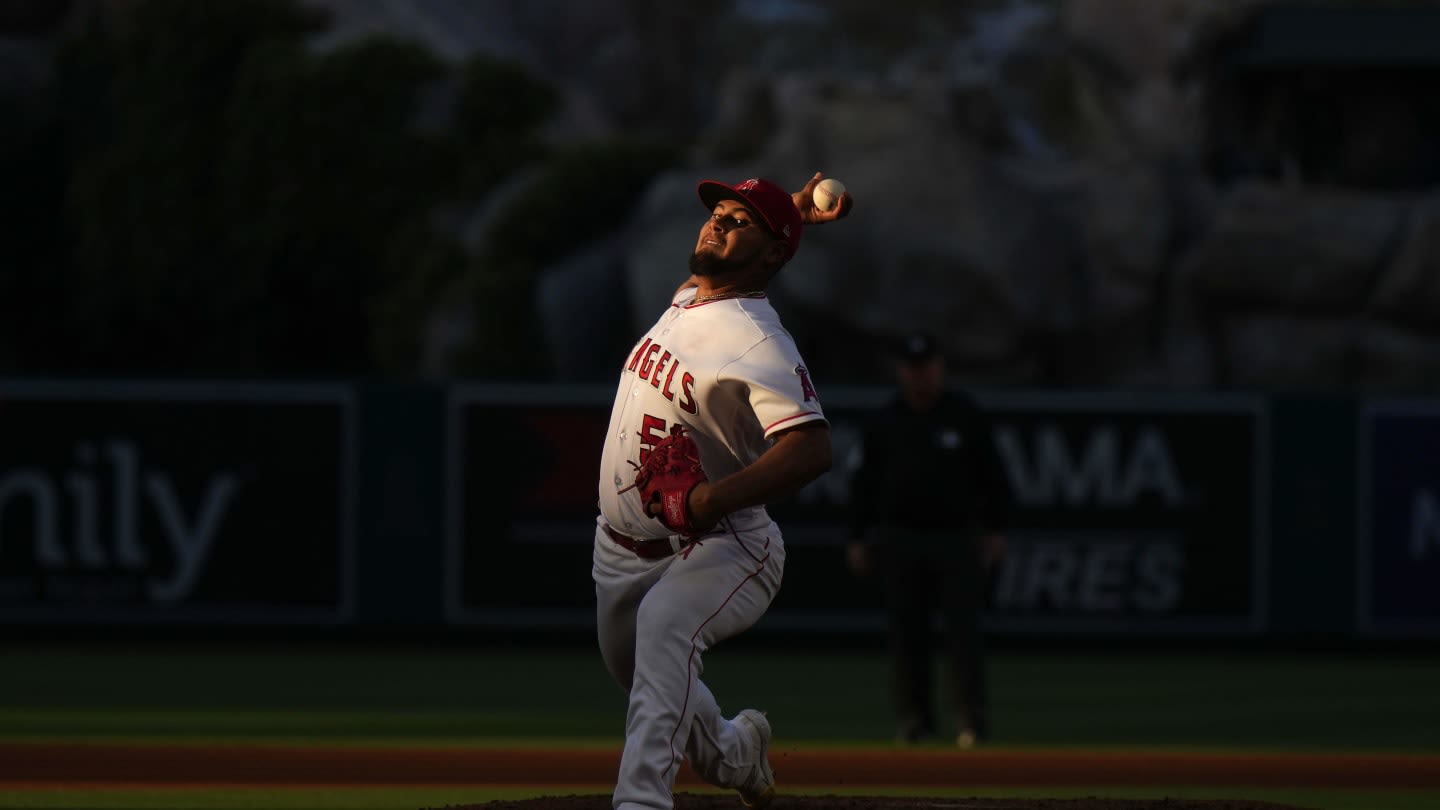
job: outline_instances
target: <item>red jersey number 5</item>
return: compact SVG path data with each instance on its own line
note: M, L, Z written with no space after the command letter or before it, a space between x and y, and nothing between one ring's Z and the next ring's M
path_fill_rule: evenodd
M643 416L642 427L640 434L641 447L638 461L643 465L646 461L652 448L658 443L668 436L668 427L665 419L647 414Z

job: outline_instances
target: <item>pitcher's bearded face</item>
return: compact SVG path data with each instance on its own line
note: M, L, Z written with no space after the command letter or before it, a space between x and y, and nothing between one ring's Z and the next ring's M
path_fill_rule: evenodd
M742 270L764 262L767 251L773 250L777 241L750 210L734 200L722 200L717 204L710 217L701 227L689 264L691 274L701 277L716 277L731 271Z

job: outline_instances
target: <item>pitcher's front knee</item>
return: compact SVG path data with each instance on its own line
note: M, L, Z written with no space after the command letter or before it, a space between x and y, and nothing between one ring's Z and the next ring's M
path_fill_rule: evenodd
M642 604L637 617L636 654L637 659L644 659L646 650L667 650L676 655L689 655L693 646L700 643L699 630L704 620L680 614L662 603L650 604Z

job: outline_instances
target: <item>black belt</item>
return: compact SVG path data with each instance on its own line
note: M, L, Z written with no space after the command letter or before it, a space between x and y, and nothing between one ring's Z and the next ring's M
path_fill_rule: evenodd
M633 538L618 532L606 524L603 531L617 544L635 554L642 559L653 560L665 559L677 553L677 549L671 545L670 538L643 539ZM687 543L681 543L682 548Z

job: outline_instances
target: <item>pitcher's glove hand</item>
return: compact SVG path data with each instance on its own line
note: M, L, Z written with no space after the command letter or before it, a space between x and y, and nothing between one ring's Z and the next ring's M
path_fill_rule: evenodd
M705 528L694 525L688 503L689 494L700 483L707 482L708 478L700 462L698 448L681 425L674 425L668 436L653 447L643 464L635 465L637 469L634 483L622 490L637 489L645 506L646 513L658 519L677 534L694 535L702 533Z

